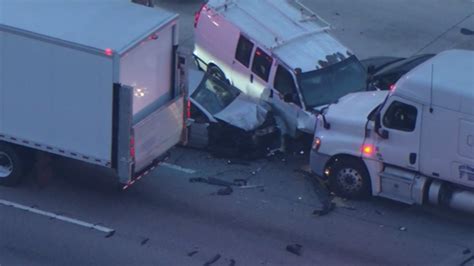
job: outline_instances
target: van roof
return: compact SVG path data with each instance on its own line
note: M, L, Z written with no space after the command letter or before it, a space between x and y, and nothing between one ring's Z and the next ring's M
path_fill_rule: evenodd
M323 67L328 62L332 63L334 57L338 62L353 54L344 46L327 32L330 28L329 24L297 0L210 0L206 6L211 8L239 28L242 32L275 55L291 68L301 68L303 72L314 70Z
M474 51L466 50L449 50L440 53L412 70L405 75L397 82L395 90L392 94L419 102L426 105L438 106L460 112L474 115Z
M120 53L153 32L163 24L174 19L176 15L160 9L153 9L123 0L67 0L0 0L0 28L13 28L97 49L104 50L108 48Z

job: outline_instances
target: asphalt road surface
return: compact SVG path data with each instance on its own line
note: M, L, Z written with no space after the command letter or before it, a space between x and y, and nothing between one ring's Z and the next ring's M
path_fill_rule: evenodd
M180 148L173 149L171 158L158 169L125 192L115 191L113 175L106 170L63 159L54 161L54 175L40 183L32 175L18 188L0 188L0 265L294 265L474 265L474 217L446 210L409 206L378 198L365 201L351 201L334 198L335 210L323 215L319 212L325 206L328 195L306 171L307 157L303 154L274 157L250 162L211 158L207 152ZM453 47L471 47L471 37L458 34L461 27L474 28L474 2L466 0L443 1L439 0L398 1L344 0L305 0L304 2L332 23L335 28L334 34L362 58L375 55L407 56L419 52L434 52ZM199 8L199 1L170 1L157 1L157 6L181 13L181 38L184 47L192 48L192 13ZM210 177L221 182L246 182L245 188L233 187L232 191L225 191L219 186L199 182Z

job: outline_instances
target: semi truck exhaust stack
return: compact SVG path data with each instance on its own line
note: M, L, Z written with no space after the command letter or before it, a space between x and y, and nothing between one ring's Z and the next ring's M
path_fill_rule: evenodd
M430 204L442 206L451 208L457 210L474 214L474 191L463 190L450 186L449 184L438 181L433 181L429 188L428 196Z

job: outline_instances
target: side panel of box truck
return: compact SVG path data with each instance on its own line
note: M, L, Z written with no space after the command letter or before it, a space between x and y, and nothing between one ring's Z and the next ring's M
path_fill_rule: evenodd
M68 153L76 153L93 159L105 164L111 161L112 109L113 66L112 58L104 54L87 52L80 49L58 44L48 39L32 36L26 36L18 32L4 31L1 36L2 79L0 80L1 102L2 110L0 119L1 123L0 133L33 143L46 146L48 150L58 150Z

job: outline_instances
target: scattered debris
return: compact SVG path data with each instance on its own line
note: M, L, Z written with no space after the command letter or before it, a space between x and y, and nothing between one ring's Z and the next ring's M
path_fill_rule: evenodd
M261 171L263 169L260 167L258 168L254 171L251 172L252 175L255 175Z
M353 211L357 210L356 209L356 208L352 206L342 206L342 208Z
M190 178L189 181L191 183L206 183L208 182L206 178L198 177L196 178Z
M233 189L229 186L228 187L222 188L217 191L217 195L224 196L225 196L229 195L233 193Z
M248 183L247 179L234 179L234 185L239 186L239 187L246 186Z
M141 246L145 245L150 239L149 238L145 238L145 239L141 241Z
M474 35L474 30L472 30L465 28L461 28L460 31L461 34L466 35Z
M306 177L312 177L312 173L309 171L304 170L306 169L294 169L293 171L297 173L299 173L305 176Z
M400 231L407 231L407 228L402 226L402 227L399 228Z
M319 217L319 216L323 216L328 214L330 211L330 210L326 208L322 210L314 210L312 214Z
M229 187L233 185L233 183L220 179L212 177L209 177L208 180L208 184L220 186L224 186Z
M264 185L246 185L244 186L240 186L237 188L244 189L259 189L257 188L263 189L264 187Z
M471 263L474 263L474 256L471 256L471 257L467 259L463 262L459 265L461 266L470 266L474 265Z
M350 210L356 210L356 208L347 204L347 199L341 198L336 196L336 197L333 198L332 201L335 205L336 207L345 209Z
M206 178L198 177L196 178L191 178L190 177L189 182L194 183L204 183L212 185L229 187L233 185L233 183L223 180L212 177Z
M221 255L220 254L216 254L213 258L207 261L204 265L204 266L208 266L211 265L216 262L221 258Z
M227 164L230 165L236 165L249 166L252 165L248 162L240 160L227 160Z
M220 189L219 189L216 194L221 196L225 195L229 195L233 193L233 191L232 187L236 187L242 189L261 189L261 191L263 191L264 185L249 185L247 179L235 179L231 182L224 180L212 177L205 178L201 177L196 177L198 178L190 178L189 181L191 183L201 183L224 187ZM261 171L261 168L258 168L257 171Z
M193 252L190 252L186 255L190 257L191 257L198 253L198 251L191 251Z
M298 244L290 244L292 245L287 245L286 250L291 253L296 254L294 255L301 256L302 254L302 245Z
M105 236L105 238L109 238L113 236L115 234L115 230L114 230L110 232Z
M326 215L331 212L335 208L335 204L331 202L330 204L323 204L322 209L320 209L314 210L312 214L319 217L320 216L322 216Z

